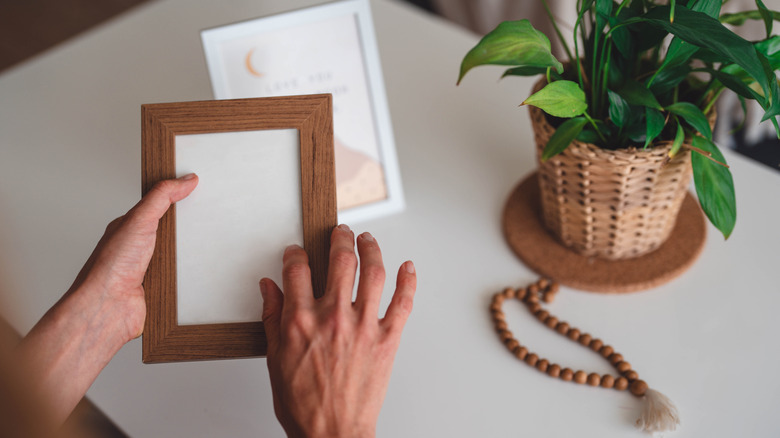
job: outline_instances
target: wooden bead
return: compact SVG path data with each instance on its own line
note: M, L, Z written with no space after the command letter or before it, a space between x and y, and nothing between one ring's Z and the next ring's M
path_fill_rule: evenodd
M616 365L623 360L623 356L621 354L617 353L612 353L608 358L611 364Z
M644 395L648 389L648 385L642 380L636 380L632 382L629 389L632 394L639 397Z
M553 282L550 284L549 291L553 293L557 293L559 290L560 285L556 282Z
M541 278L537 283L538 287L542 289L547 289L550 284L550 282L549 280L545 278Z
M505 343L507 347L510 351L514 351L514 350L518 345L519 347L519 343L516 339L512 338L513 339L510 339Z
M592 339L589 345L590 348L594 351L598 352L601 348L603 345L603 341L597 338L593 339Z
M586 334L581 334L578 339L579 343L585 346L589 345L592 338L590 334L584 333Z
M557 318L551 315L549 316L548 316L544 323L547 327L553 329L557 326L558 322Z
M522 288L518 289L515 291L516 299L523 300L526 298L527 294L527 293L526 289Z
M599 374L595 373L590 373L587 378L587 384L591 386L599 386L601 383L601 377Z
M513 350L514 355L520 360L524 360L528 354L528 350L526 347L520 346Z
M539 289L538 285L534 284L532 284L528 286L528 293L532 295L533 296L537 296Z
M621 391L627 389L629 384L627 379L624 377L618 377L615 381L614 389L621 390Z
M612 375L606 374L602 376L601 381L601 386L605 388L613 388L615 384L615 379Z
M638 374L636 371L632 370L629 370L625 372L624 371L623 376L630 381L634 381L634 380L638 379Z
M537 295L531 294L530 291L529 291L525 298L525 302L531 304L537 304L539 303L539 299Z
M507 330L501 330L503 331L499 331L499 336L502 342L505 343L509 340L513 338L513 334L511 331Z
M496 302L495 300L491 303L490 310L492 312L497 312L502 310L502 303Z
M549 312L547 310L541 309L539 311L535 312L535 316L541 321L545 321L548 316L549 316Z
M536 367L539 371L543 372L547 372L549 365L549 361L546 359L541 359L538 363L537 361Z
M495 323L495 327L497 331L505 331L508 329L508 325L505 320L500 320Z
M599 352L603 357L608 358L614 351L612 347L608 345L604 345L600 348Z
M543 293L542 297L542 301L546 303L550 303L554 301L555 295L554 293L551 293L547 291Z
M580 331L578 329L574 328L570 328L567 334L567 337L572 340L578 340L580 335Z
M505 288L502 294L505 298L510 299L511 299L515 298L516 294L516 292L514 289L510 288Z
M567 334L569 329L569 324L563 321L558 323L556 327L556 331L560 334Z
M503 311L495 311L491 313L493 317L496 321L505 321L505 315Z
M573 379L574 373L571 369L567 367L562 370L561 371L560 378L565 381L570 381Z
M587 373L582 370L579 370L574 373L574 381L579 384L584 384L587 380Z
M541 305L538 303L532 303L528 305L529 311L533 313L534 314L540 310L541 310Z
M631 370L631 364L625 361L619 361L615 366L617 370L621 373L624 373Z
M553 364L548 367L547 371L548 375L554 378L558 378L561 374L561 367L557 364Z
M532 366L536 365L539 359L538 355L534 353L532 353L527 356L526 355L525 361L528 365Z

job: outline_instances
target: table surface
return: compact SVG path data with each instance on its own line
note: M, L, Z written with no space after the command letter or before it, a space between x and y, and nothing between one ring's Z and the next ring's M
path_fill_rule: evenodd
M381 244L390 270L408 258L415 261L420 277L414 311L405 331L378 427L378 436L498 436L502 435L619 437L643 436L632 427L641 405L627 393L574 385L546 377L516 360L496 338L487 309L492 293L509 285L521 286L537 278L514 257L501 235L500 218L504 202L516 183L535 168L527 109L517 107L530 90L532 79L511 78L497 83L500 69L476 69L459 88L454 86L461 57L478 41L477 36L403 4L377 0L372 6L407 203L406 212L353 226L358 231L371 230ZM212 98L199 36L199 30L307 5L311 0L195 2L168 0L146 5L0 75L0 285L3 316L24 334L65 291L110 220L124 213L140 196L140 104ZM564 287L551 309L553 313L615 346L649 384L667 394L678 405L684 422L677 437L778 436L780 426L774 417L780 402L780 351L773 321L780 303L776 251L780 246L780 206L772 194L780 189L780 174L725 150L736 181L739 216L736 229L727 243L710 225L707 244L698 262L680 278L650 291L619 296L588 293ZM89 390L90 398L130 436L283 436L274 416L264 359L153 365L142 365L140 339L122 349ZM520 306L506 305L508 322L521 341L557 363L602 373L612 371L600 357L545 329ZM388 281L384 306L393 285Z

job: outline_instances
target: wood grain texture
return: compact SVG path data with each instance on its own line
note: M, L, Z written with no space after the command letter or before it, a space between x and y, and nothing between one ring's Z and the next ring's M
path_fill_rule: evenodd
M331 95L316 95L142 105L142 189L144 195L159 181L175 177L175 135L297 128L300 138L302 214L304 246L309 258L315 297L323 294L327 276L330 234L337 221L336 192ZM143 338L143 362L148 363L252 357L266 355L267 344L262 322L253 322L178 326L177 322L176 243L176 210L174 205L161 219L158 231L156 248L144 280L147 308L147 315Z

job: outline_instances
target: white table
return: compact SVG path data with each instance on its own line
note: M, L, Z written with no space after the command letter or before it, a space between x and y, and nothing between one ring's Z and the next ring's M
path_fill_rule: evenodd
M640 404L626 393L579 386L546 377L513 358L495 336L487 310L491 294L507 285L523 285L537 278L512 255L500 233L500 212L514 184L535 168L527 110L517 107L530 90L531 80L509 79L496 83L500 69L476 69L459 88L454 87L460 60L478 37L400 3L375 1L373 10L408 207L405 213L352 227L373 232L383 246L386 262L392 271L407 257L416 261L420 279L414 311L406 329L379 424L379 437L566 436L619 437L643 436L632 428ZM309 0L195 2L170 0L145 5L0 76L0 285L3 316L25 333L67 288L108 222L131 206L140 196L140 107L141 103L209 99L211 94L198 34L201 29L308 5ZM684 418L679 437L778 436L780 427L775 417L780 401L780 352L774 320L780 303L777 269L780 174L726 151L736 180L739 214L737 228L727 243L711 228L703 256L684 276L655 290L622 296L599 295L563 288L552 312L614 345L650 384L675 400ZM186 436L283 436L274 416L264 359L154 365L141 364L141 341L136 339L121 350L87 393L125 432L135 437ZM596 355L546 330L519 305L506 307L511 328L522 341L557 363L607 373L611 368Z

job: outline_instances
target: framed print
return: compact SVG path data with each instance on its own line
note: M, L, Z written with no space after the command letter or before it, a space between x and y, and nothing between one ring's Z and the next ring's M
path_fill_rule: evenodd
M265 356L267 345L262 322L262 302L258 284L261 277L269 277L281 284L281 262L284 248L295 243L302 245L308 254L316 297L325 292L330 234L337 221L331 95L300 96L154 104L142 105L142 168L143 194L147 193L157 182L195 172L199 177L199 184L193 193L170 208L160 221L155 250L144 280L147 314L143 337L143 362L148 363Z
M201 33L204 50L215 98L222 99L325 93L332 93L334 101L334 134L339 222L352 223L404 210L404 201L386 97L368 0L347 0L266 17L206 30Z

